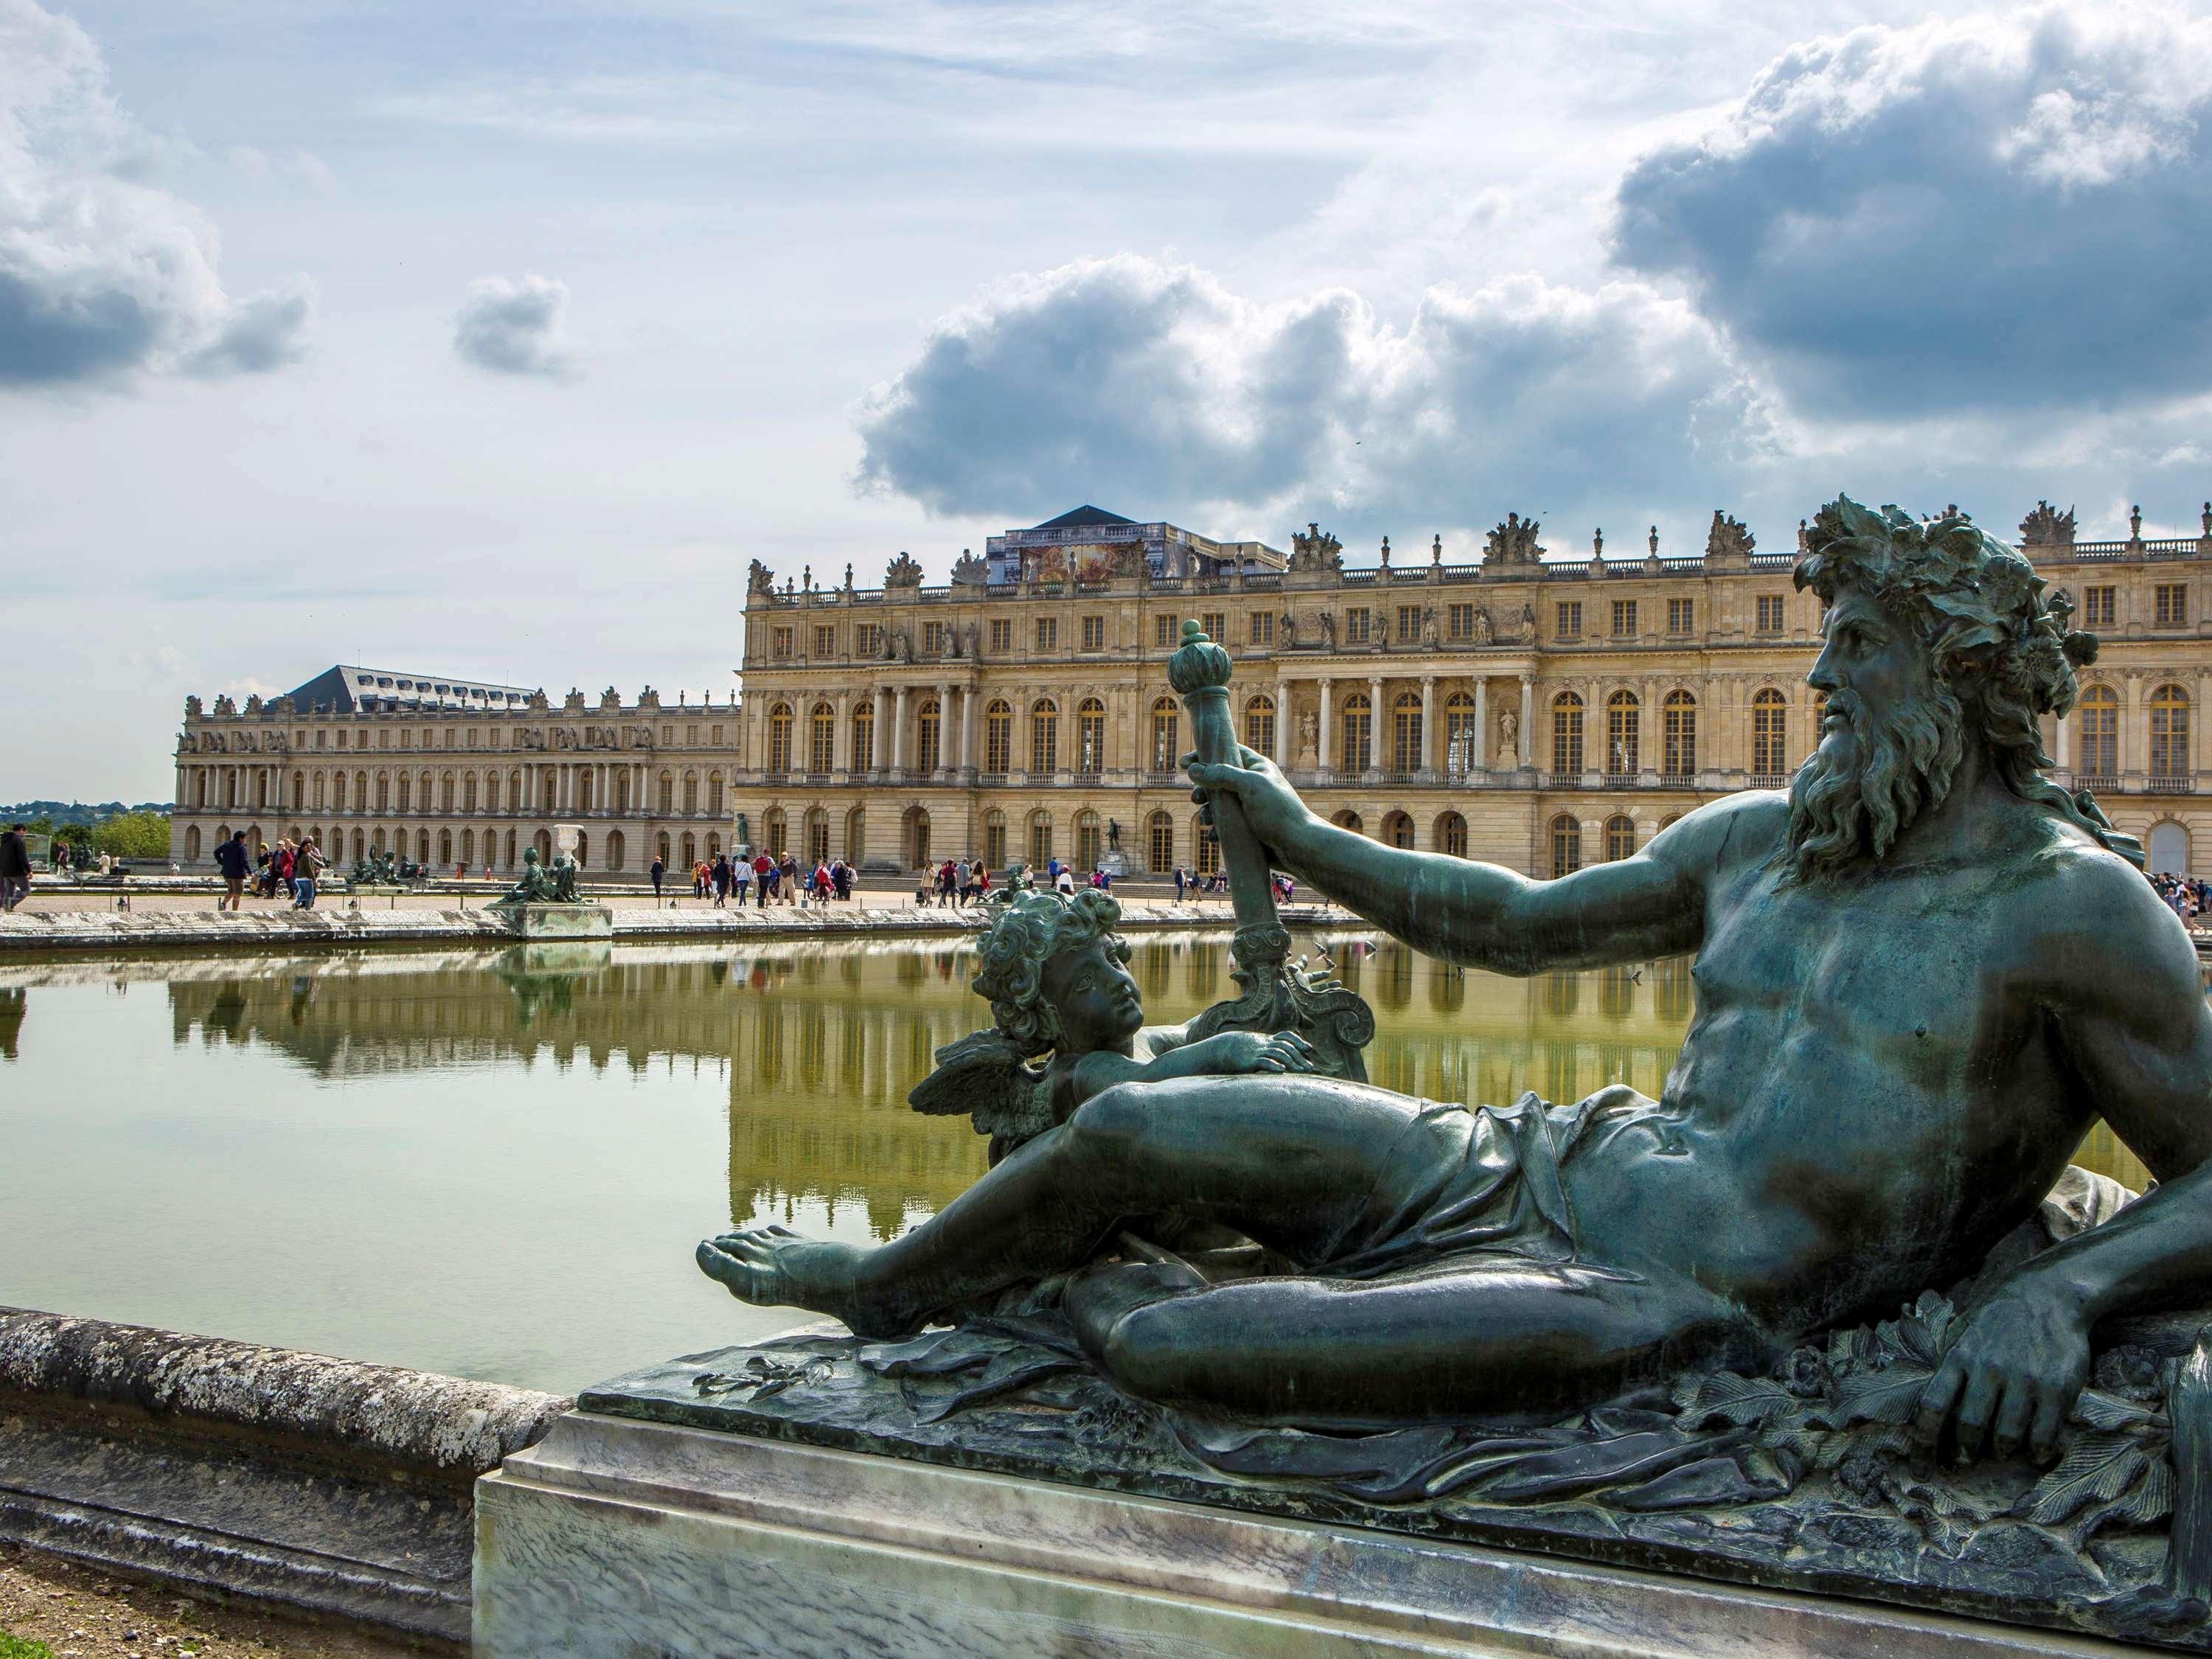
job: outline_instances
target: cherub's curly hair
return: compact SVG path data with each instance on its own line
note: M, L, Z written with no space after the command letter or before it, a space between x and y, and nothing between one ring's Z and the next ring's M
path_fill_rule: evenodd
M1122 915L1118 902L1104 892L1087 890L1067 898L1048 892L1028 892L1014 900L983 935L979 946L984 965L971 982L972 988L989 1000L1000 1031L1027 1057L1046 1054L1056 1045L1060 1036L1058 1016L1043 997L1042 975L1047 963L1064 951L1084 947L1103 936L1117 960L1126 962L1130 953L1127 943L1111 933Z
M1826 604L1844 583L1861 586L1914 629L1930 653L1939 700L1956 700L1964 690L2002 780L2015 796L2045 805L2112 848L2111 830L2100 814L2041 775L2053 763L2042 748L2036 717L2047 712L2063 718L2075 704L2078 688L2075 669L2096 661L2099 642L2095 635L2067 628L2073 605L2063 592L2045 598L2045 582L2028 560L1957 514L1920 523L1893 504L1877 513L1844 495L1820 508L1806 536L1807 555L1795 566L1795 585L1815 591ZM1936 761L1937 794L1946 788L1960 756L1955 733Z

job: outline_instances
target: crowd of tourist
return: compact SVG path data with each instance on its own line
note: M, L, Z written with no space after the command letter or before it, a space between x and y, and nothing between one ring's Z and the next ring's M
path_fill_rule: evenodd
M2203 880L2169 872L2160 872L2149 876L2152 884L2162 899L2187 926L2193 927L2198 916L2212 906L2212 888Z

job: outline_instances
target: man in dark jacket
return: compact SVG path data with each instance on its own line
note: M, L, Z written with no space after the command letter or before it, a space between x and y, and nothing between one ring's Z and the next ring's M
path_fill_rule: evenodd
M218 844L214 855L226 883L226 893L218 899L217 908L219 911L227 906L234 912L240 909L244 884L252 869L252 859L246 846L246 832L241 829L230 839Z
M27 893L31 869L24 823L18 822L0 836L0 912L12 910Z

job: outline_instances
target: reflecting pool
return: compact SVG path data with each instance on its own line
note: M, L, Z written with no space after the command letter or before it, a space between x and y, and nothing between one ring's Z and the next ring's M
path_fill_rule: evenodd
M872 945L532 946L507 952L398 952L0 965L0 1303L181 1328L568 1392L646 1361L771 1333L798 1316L744 1307L696 1272L690 1251L702 1234L769 1218L857 1241L885 1238L960 1192L985 1170L984 1143L963 1120L923 1118L903 1103L935 1050L985 1020L966 941ZM1329 940L1341 974L1377 1011L1370 1073L1383 1085L1435 1098L1504 1102L1527 1090L1567 1101L1615 1080L1657 1094L1691 1017L1687 959L1522 981L1445 968L1398 945L1349 935ZM1132 964L1155 1021L1182 1019L1233 992L1220 936L1137 936ZM2082 1160L2140 1188L2142 1169L2100 1127Z

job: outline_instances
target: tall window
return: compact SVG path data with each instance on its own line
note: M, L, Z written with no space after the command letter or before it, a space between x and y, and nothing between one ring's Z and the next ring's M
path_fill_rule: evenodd
M1677 690L1668 694L1662 706L1663 770L1668 776L1685 777L1697 771L1697 706L1694 696L1686 690Z
M1056 649L1057 629L1057 617L1046 616L1035 618L1036 650L1039 653L1048 653Z
M933 659L944 654L947 640L949 625L941 620L933 620L924 623L921 651L924 657Z
M1178 740L1179 721L1177 706L1171 698L1162 697L1156 701L1152 709L1150 755L1152 769L1157 772L1172 772L1180 761Z
M994 808L987 814L984 825L983 860L988 868L1002 871L1006 862L1006 828L1004 811Z
M1089 871L1097 869L1103 853L1103 841L1098 815L1094 811L1086 810L1078 814L1075 825L1075 864L1079 870Z
M398 779L398 811L404 814L410 811L411 787L411 778L410 774L402 771Z
M1155 615L1155 646L1164 648L1176 646L1179 638L1178 618L1170 615Z
M1226 613L1218 611L1204 612L1200 618L1201 628L1209 639L1216 642L1226 643Z
M1447 611L1447 636L1453 641L1462 641L1473 639L1475 632L1475 605L1471 603L1455 603L1449 605Z
M1056 704L1047 699L1034 705L1031 719L1031 752L1029 769L1032 774L1049 775L1058 769L1057 735L1058 732L1058 714Z
M791 769L793 714L788 705L778 704L770 710L769 726L769 771L776 774L787 773ZM668 811L667 804L664 801L661 811Z
M880 657L882 650L882 635L880 624L872 623L859 623L855 629L855 654L865 659L874 660Z
M463 811L472 814L477 810L478 793L478 781L476 774L469 773L463 781Z
M1686 635L1694 631L1694 599L1688 598L1672 598L1668 600L1668 631L1670 635L1679 636Z
M1608 861L1618 861L1632 856L1636 850L1635 827L1632 820L1626 817L1617 815L1608 819L1605 826L1606 842L1606 855Z
M1218 841L1212 827L1194 814L1192 827L1194 866L1200 876L1210 877L1218 873L1221 867L1221 856Z
M696 817L699 808L699 781L696 772L686 771L683 781L683 811L685 817Z
M2178 778L2190 772L2189 735L2189 700L2186 692L2179 686L2169 684L2157 688L2150 702L2150 772L2159 778Z
M832 706L825 701L816 704L811 714L809 726L809 771L818 774L830 772L834 761L836 717Z
M990 647L994 653L1003 653L1012 651L1012 620L1007 618L994 618L990 625Z
M1570 815L1562 814L1553 820L1551 827L1552 875L1555 878L1571 874L1580 868L1582 861L1582 838L1580 823Z
M1785 732L1787 710L1785 699L1779 690L1771 687L1758 692L1753 702L1753 773L1758 776L1778 777L1787 770Z
M941 730L941 714L939 703L933 698L921 703L916 719L915 766L923 775L936 772L941 764L940 735Z
M776 659L787 659L793 654L794 629L789 626L777 626L773 630L772 653Z
M1606 771L1617 775L1630 775L1640 770L1640 701L1633 692L1623 689L1613 694L1607 702L1607 743Z
M995 700L988 706L985 720L986 732L986 772L1002 776L1011 771L1012 731L1012 709L1004 700Z
M1272 647L1274 643L1276 618L1273 611L1262 610L1251 613L1249 619L1249 640L1251 644L1257 647Z
M1448 777L1457 780L1473 772L1478 730L1475 720L1475 703L1473 696L1464 691L1453 693L1445 702L1446 744L1445 763Z
M1611 635L1617 639L1633 638L1638 633L1638 603L1633 599L1614 599L1611 605Z
M813 655L817 658L833 657L836 653L836 629L834 625L816 625L813 630Z
M1756 601L1756 630L1761 634L1781 632L1784 624L1783 595L1758 595Z
M1448 856L1464 858L1468 856L1468 844L1467 822L1462 815L1455 811L1444 814L1439 821L1437 843L1440 850Z
M1088 653L1105 649L1106 637L1106 619L1103 616L1088 615L1082 618L1082 648Z
M1262 755L1272 757L1274 750L1277 713L1273 699L1264 694L1251 698L1245 706L1243 745Z
M1173 838L1173 821L1170 814L1164 810L1151 813L1147 823L1147 849L1148 868L1153 874L1167 874L1174 866Z
M1103 773L1106 712L1103 701L1089 697L1079 705L1078 712L1078 737L1077 770L1081 776L1095 778Z
M1423 763L1423 714L1420 696L1411 691L1401 693L1394 702L1392 711L1392 770L1401 777L1419 771Z
M1342 740L1340 756L1340 769L1348 772L1364 772L1372 766L1373 710L1369 696L1364 693L1353 693L1346 697L1340 716Z
M2085 628L2109 628L2115 625L2116 611L2116 587L2110 586L2086 586L2083 591L2083 621Z
M1577 775L1583 769L1583 701L1578 694L1567 690L1555 697L1553 707L1553 773L1560 775Z
M2160 627L2178 627L2185 625L2187 620L2186 585L2183 583L2164 583L2154 586L2154 625Z
M1346 611L1345 636L1347 643L1365 643L1370 640L1372 634L1372 614L1370 607L1350 607Z
M1559 640L1569 641L1579 639L1582 630L1582 605L1580 601L1560 601L1556 605L1556 635Z
M1054 858L1053 824L1049 814L1042 808L1032 813L1030 822L1028 862L1034 870L1042 872Z
M875 711L873 698L868 697L862 700L854 713L854 721L852 763L854 771L865 772L873 769Z

